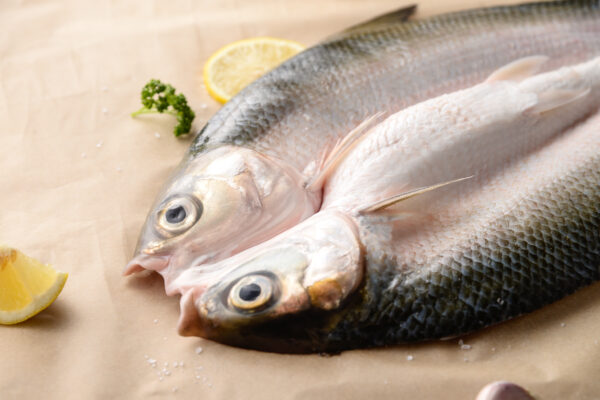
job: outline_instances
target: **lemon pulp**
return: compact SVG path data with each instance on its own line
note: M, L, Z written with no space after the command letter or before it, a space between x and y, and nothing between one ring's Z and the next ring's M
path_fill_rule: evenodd
M254 80L304 49L304 46L296 42L287 40L267 37L257 37L234 42L221 48L210 57L204 66L203 75L205 85L210 95L223 104Z
M30 318L45 309L57 298L65 284L68 275L25 255L21 251L0 245L0 324L15 324Z

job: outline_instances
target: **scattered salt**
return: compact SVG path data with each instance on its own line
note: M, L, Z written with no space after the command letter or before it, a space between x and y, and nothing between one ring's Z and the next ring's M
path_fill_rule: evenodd
M464 362L469 362L469 359L468 358L464 358Z
M461 350L470 350L472 346L467 344L463 344L462 346L461 344Z
M102 111L103 114L107 114L109 110L107 109L109 108L103 107L101 111Z
M102 147L103 143L103 141L99 141L96 145L97 149L98 148Z
M464 343L465 342L461 339L460 338L458 342L459 346L462 346Z
M201 104L200 107L202 109L206 109L208 107L207 104Z
M201 354L203 352L203 348L201 347L197 347L195 350L196 354Z
M159 136L161 136L159 132L155 132L154 135L157 139L161 137Z
M407 357L407 361L411 361L415 358L411 355L408 355Z
M566 322L565 324L564 322L560 324L561 327L565 327L566 326Z
M213 386L212 383L208 383L207 385L208 387L212 387Z
M144 355L144 357L147 361L149 357L148 355Z
M197 375L194 377L197 379L201 379L201 376Z
M158 319L154 319L153 322L155 324L156 324L160 321Z
M84 151L81 155L82 158L86 158L87 156L87 155Z
M122 168L119 166L117 167L116 168L117 173L118 172L122 172Z
M173 362L173 367L176 368L179 366L178 363L179 362Z
M161 375L159 378L159 381L163 381L164 379L163 375L162 377Z
M182 361L180 361L179 364L180 367L184 367L184 362Z

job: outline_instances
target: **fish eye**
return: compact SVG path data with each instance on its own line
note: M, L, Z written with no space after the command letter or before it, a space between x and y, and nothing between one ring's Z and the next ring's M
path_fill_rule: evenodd
M273 296L273 283L269 278L263 275L254 275L252 276L247 276L239 280L231 289L229 295L229 301L230 305L239 310L244 311L257 311L267 305Z
M202 203L198 200L192 198L188 196L179 196L171 198L164 203L157 215L156 222L156 228L161 235L165 237L169 237L180 234L186 231L197 222L201 215L203 210Z

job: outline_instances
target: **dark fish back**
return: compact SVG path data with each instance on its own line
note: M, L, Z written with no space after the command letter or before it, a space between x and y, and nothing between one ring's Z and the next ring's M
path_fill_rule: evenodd
M549 2L479 9L447 14L416 21L392 22L387 18L342 32L299 54L251 84L216 113L198 135L190 149L193 155L222 144L241 145L288 160L300 169L316 158L323 146L346 133L363 119L379 111L394 112L427 98L477 83L495 69L517 58L533 54L545 54L552 58L546 69L572 62L583 61L600 52L600 0ZM552 26L546 33L543 28Z

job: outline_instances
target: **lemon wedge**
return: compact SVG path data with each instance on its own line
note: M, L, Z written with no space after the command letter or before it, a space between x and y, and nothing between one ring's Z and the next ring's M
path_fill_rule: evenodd
M0 324L9 325L24 321L39 313L53 303L62 290L69 274L57 271L50 266L33 259L14 249L0 245Z
M204 82L209 93L213 98L223 104L254 80L304 49L304 46L297 42L281 39L266 37L257 37L234 42L223 47L213 54L204 65L203 76Z

